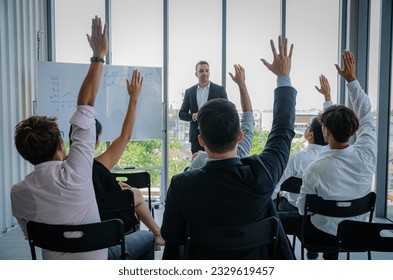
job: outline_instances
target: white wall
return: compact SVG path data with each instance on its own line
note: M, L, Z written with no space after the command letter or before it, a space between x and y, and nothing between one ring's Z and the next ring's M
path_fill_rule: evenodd
M32 170L32 166L24 161L18 154L13 143L14 127L21 120L33 114L33 102L35 94L35 72L37 56L37 31L44 31L41 42L41 51L40 56L41 60L47 58L46 35L46 17L47 9L46 0L0 0L0 113L1 117L0 124L0 235L16 224L11 212L10 191L12 185L23 178L26 174Z

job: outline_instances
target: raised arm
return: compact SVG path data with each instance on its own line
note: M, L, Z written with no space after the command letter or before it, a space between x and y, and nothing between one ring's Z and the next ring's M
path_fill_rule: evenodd
M131 81L126 80L129 99L128 107L123 123L121 133L112 143L106 151L96 158L96 160L103 164L107 169L111 170L115 165L118 161L122 155L127 145L131 138L136 118L137 105L138 99L141 93L142 89L143 82L143 78L138 70L134 68Z
M260 160L263 164L259 164L269 176L260 178L266 182L271 182L266 186L270 186L272 191L280 179L289 158L290 148L294 133L295 106L296 100L296 90L291 86L289 76L291 68L291 63L293 48L292 44L288 52L288 42L286 38L283 42L280 35L278 40L279 50L278 54L272 40L270 41L273 54L273 64L268 63L265 59L261 59L265 66L273 73L277 76L277 82L278 86L275 91L274 97L273 114L273 121L272 128L263 152L259 156Z
M316 90L324 96L326 102L327 101L331 101L331 92L330 85L328 80L324 75L320 75L319 79L320 83L320 88L319 88L316 86L315 85Z
M91 62L89 70L81 86L77 102L78 105L87 105L94 106L95 100L100 83L102 73L103 69L103 59L107 53L108 49L107 32L107 27L104 23L104 28L102 32L102 25L101 18L96 16L92 20L92 28L91 35L86 35L93 52L92 62ZM98 60L102 59L102 61Z
M235 70L235 74L234 76L231 72L229 74L234 82L238 85L240 94L241 101L241 105L243 112L252 112L252 106L251 102L246 85L245 80L245 70L240 64L234 65Z
M72 132L70 136L73 142L70 148L68 156L66 160L67 165L82 177L84 177L88 182L92 182L91 178L92 174L92 165L94 157L95 137L95 111L93 107L98 90L103 70L103 60L108 50L108 46L106 30L106 24L102 32L102 26L101 19L96 16L92 21L92 34L87 36L88 41L92 49L93 53L89 70L81 86L77 102L77 111L72 117L70 121L72 125Z
M248 156L250 151L252 147L252 141L254 133L254 120L251 100L250 99L245 81L245 70L240 64L234 65L235 71L235 75L229 73L233 81L238 85L239 89L241 105L243 113L241 120L241 129L243 132L243 137L242 141L238 144L238 156L243 157Z
M342 54L343 68L340 68L336 63L336 68L338 72L347 82L347 86L350 100L352 104L352 109L357 116L359 121L359 128L356 134L357 137L354 145L362 147L367 163L372 164L372 169L376 159L376 145L375 128L372 117L371 110L371 103L369 97L362 88L356 78L355 71L356 67L354 55L350 51L346 50Z

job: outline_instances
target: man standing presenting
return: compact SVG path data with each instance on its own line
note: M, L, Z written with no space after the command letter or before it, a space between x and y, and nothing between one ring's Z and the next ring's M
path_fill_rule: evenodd
M227 94L224 87L218 85L213 83L209 80L210 72L209 65L207 61L199 61L195 67L195 74L198 79L198 84L191 87L186 90L181 108L179 112L179 119L190 122L189 139L191 146L191 152L194 153L200 150L204 150L204 148L199 145L198 138L199 133L198 124L198 112L201 107L209 100L217 98L223 98L227 99Z

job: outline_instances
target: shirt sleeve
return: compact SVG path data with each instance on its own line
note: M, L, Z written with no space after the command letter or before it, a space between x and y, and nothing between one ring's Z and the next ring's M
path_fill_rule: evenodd
M291 80L289 76L279 76L277 79L277 87L283 87L287 86L291 87L292 86L291 84Z
M238 144L238 156L242 158L248 156L252 147L252 141L254 133L254 117L253 112L245 112L242 114L241 125L241 129L243 132L243 137L242 141Z
M203 151L200 151L197 156L191 161L191 166L190 164L189 170L191 170L197 168L201 168L205 166L207 157L207 153Z
M375 128L372 117L371 110L371 104L368 96L361 87L357 80L347 84L349 92L349 96L352 104L353 110L357 116L359 121L359 128L356 134L357 139L353 145L360 148L364 151L365 159L368 163L376 163L376 145Z
M70 122L72 126L72 133L71 137L73 141L67 158L64 164L82 177L91 180L92 178L92 168L96 141L95 120L95 111L94 107L82 105L77 106L77 110L71 118Z

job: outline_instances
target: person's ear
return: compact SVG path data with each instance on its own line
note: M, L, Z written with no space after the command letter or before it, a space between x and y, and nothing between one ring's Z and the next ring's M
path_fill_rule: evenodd
M57 146L57 150L61 150L62 152L63 148L64 143L62 138L59 138L58 141Z
M314 132L310 132L309 135L308 139L309 138L310 140L310 138L314 139Z
M205 147L205 144L203 139L200 133L198 136L198 141L200 146Z
M238 143L240 143L243 139L243 132L241 129L239 132L238 139Z
M195 76L198 77L197 72L195 72Z

